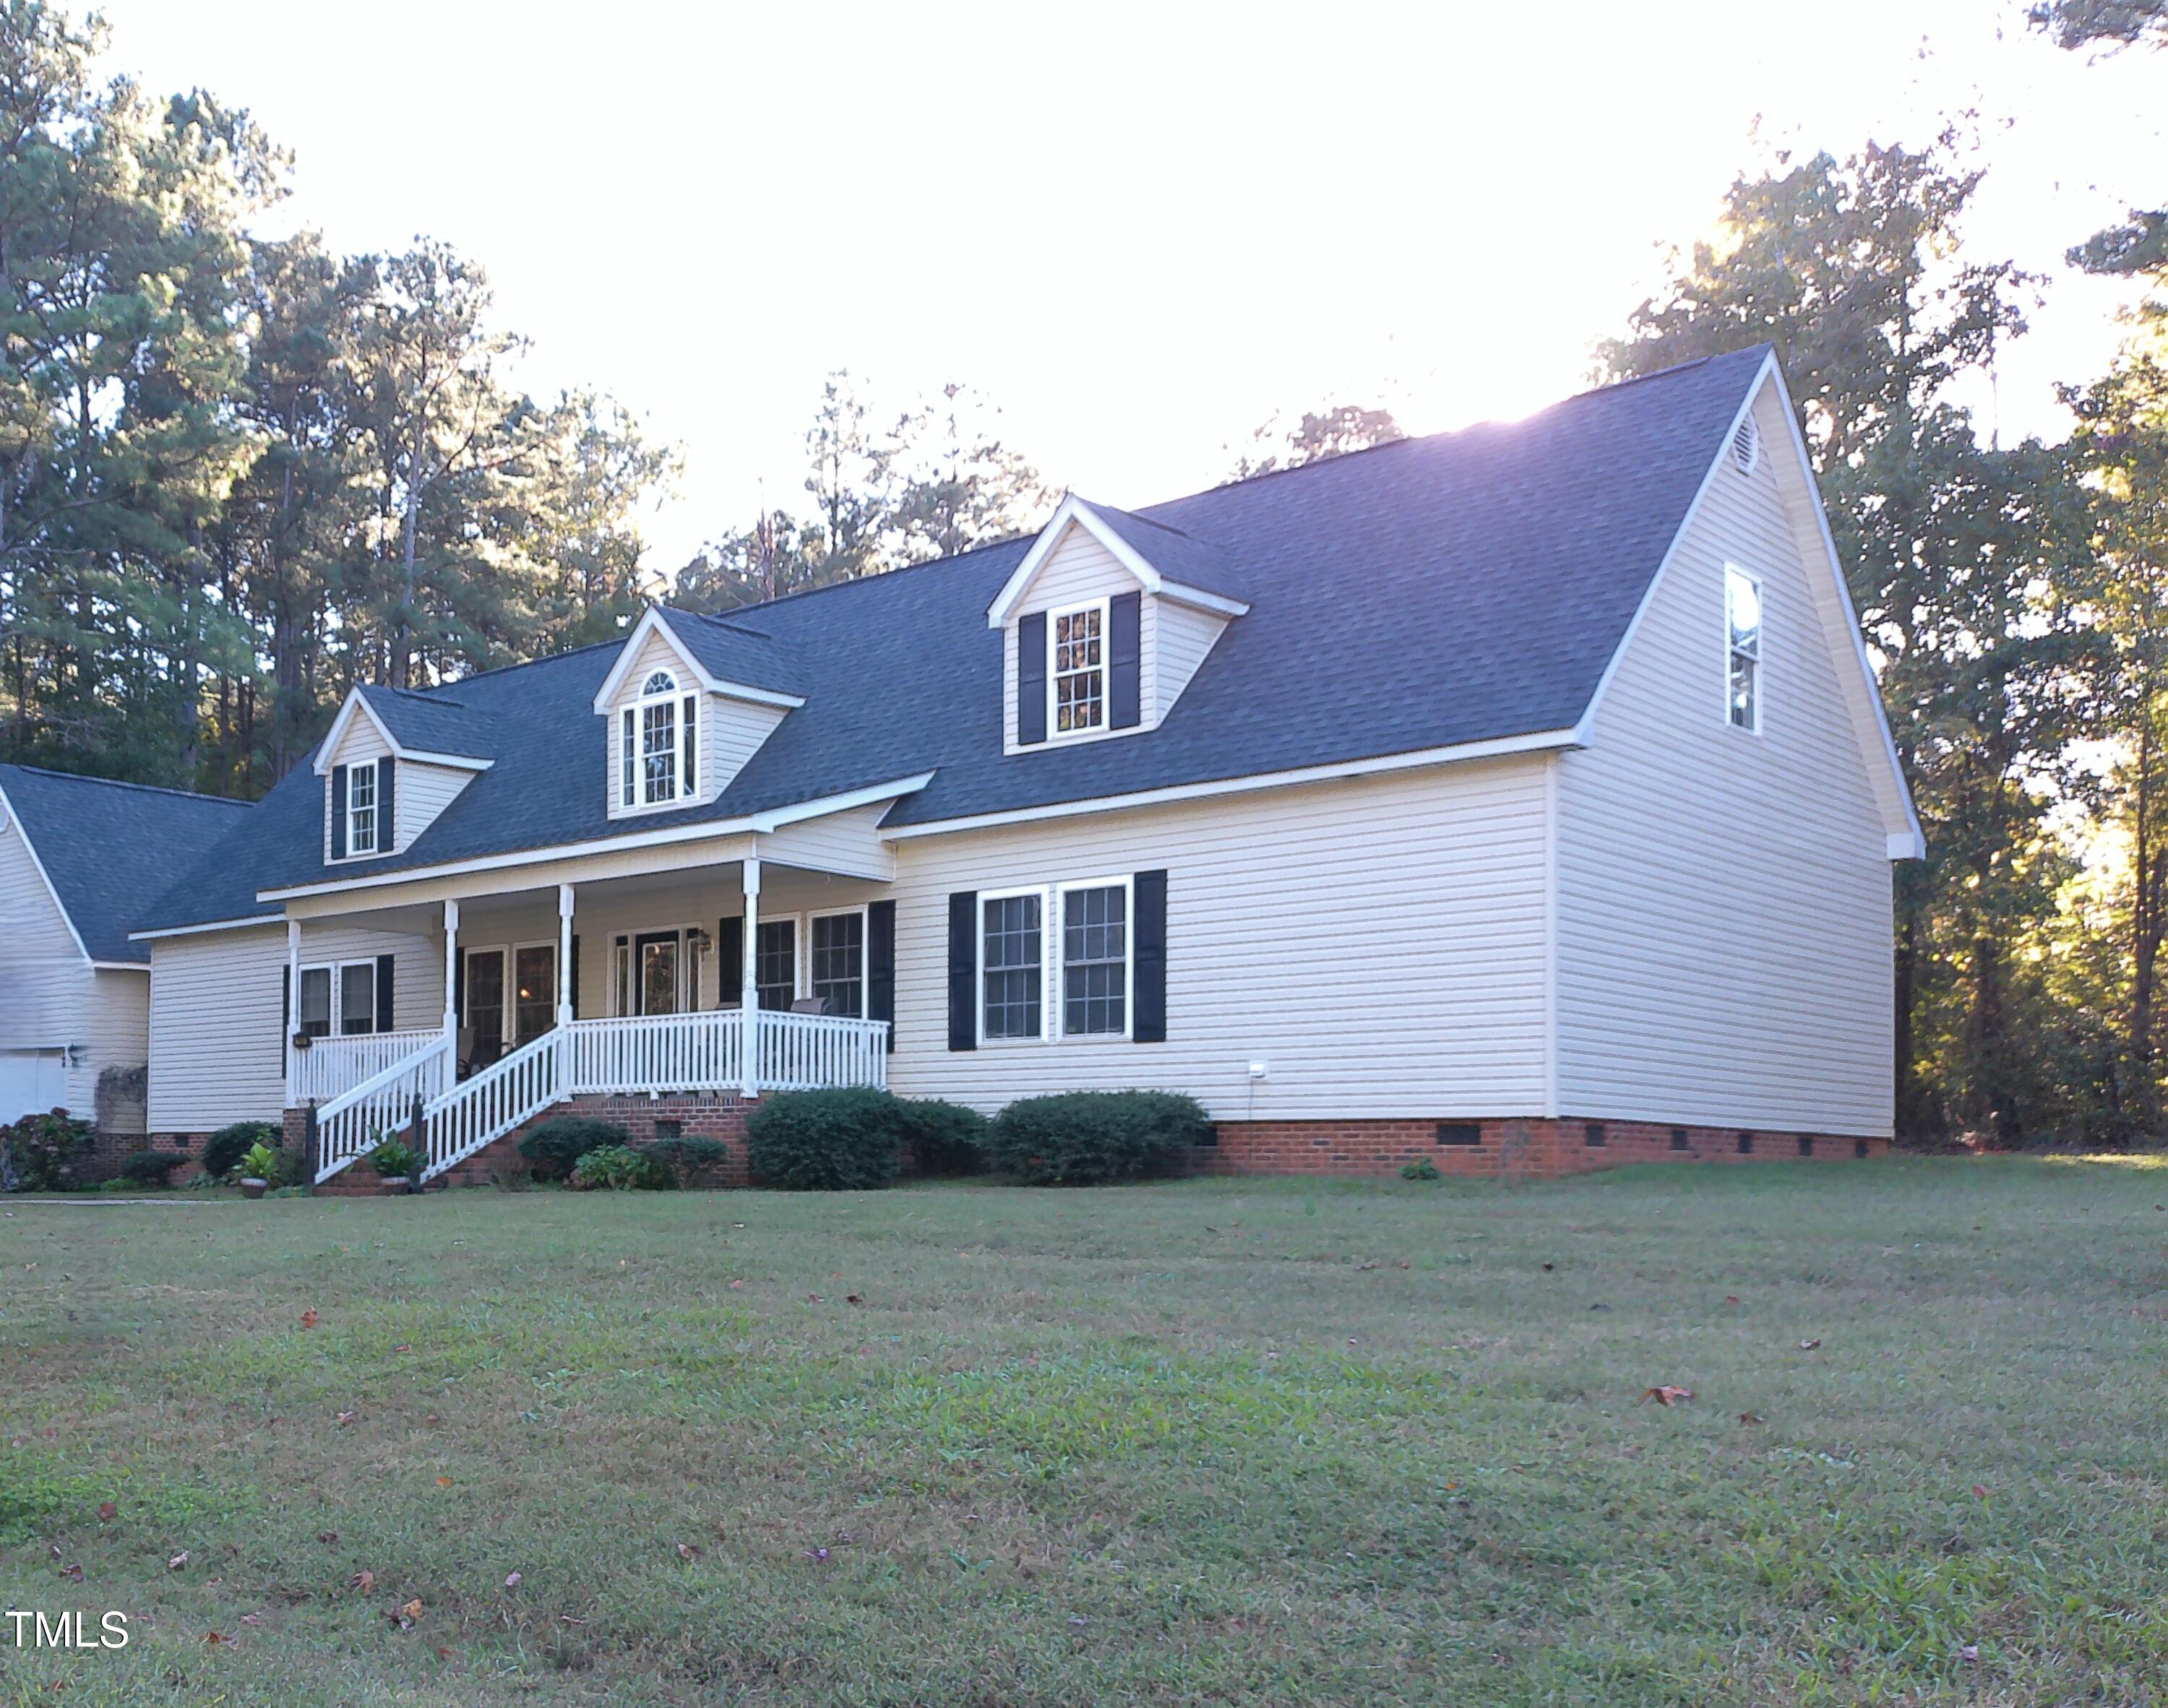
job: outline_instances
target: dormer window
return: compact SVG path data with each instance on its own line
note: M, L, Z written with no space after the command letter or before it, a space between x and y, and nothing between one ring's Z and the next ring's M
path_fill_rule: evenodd
M622 711L620 735L620 790L622 804L628 808L668 804L693 798L697 790L698 703L694 695L680 695L678 680L668 670L656 670L643 681L637 702Z
M1108 600L1103 599L1050 613L1049 632L1052 654L1049 675L1052 695L1052 727L1057 736L1101 729L1106 722L1105 655Z
M373 764L350 766L347 807L347 846L349 856L371 855L378 851L379 813L377 786L379 766Z

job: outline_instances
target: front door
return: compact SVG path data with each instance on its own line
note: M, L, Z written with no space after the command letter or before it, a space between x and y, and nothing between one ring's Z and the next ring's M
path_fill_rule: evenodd
M632 945L634 965L634 991L637 1014L658 1015L680 1012L680 938L677 932L636 936Z
M556 1016L556 954L555 945L523 946L515 950L515 1042L523 1045L555 1026Z
M505 977L504 951L500 948L467 951L465 960L465 1025L471 1032L471 1058L480 1065L493 1061L501 1051L505 1036ZM306 985L305 981L305 1018L306 1015Z

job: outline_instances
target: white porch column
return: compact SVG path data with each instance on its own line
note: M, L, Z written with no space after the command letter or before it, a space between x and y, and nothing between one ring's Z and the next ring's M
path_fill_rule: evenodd
M744 911L741 976L741 1091L745 1099L756 1099L759 1094L758 1053L758 1005L757 947L761 874L758 854L749 851L741 865Z
M287 984L285 1036L281 1039L285 1072L284 1107L296 1105L296 1055L290 1040L300 1026L300 995L299 979L300 943L300 923L290 917L287 922Z
M445 1042L441 1077L441 1091L448 1093L457 1081L457 989L459 906L456 900L448 899L443 904L444 912L444 957L443 1027Z
M574 889L571 883L558 885L559 942L556 959L557 981L557 1023L560 1028L569 1025L573 1019L575 996L571 983L571 946L574 911Z

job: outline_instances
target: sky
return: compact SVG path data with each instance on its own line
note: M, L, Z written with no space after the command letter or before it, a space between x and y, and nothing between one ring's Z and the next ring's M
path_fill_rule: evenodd
M889 409L961 379L998 404L1002 433L1055 485L1129 507L1214 485L1262 421L1331 400L1384 404L1416 432L1520 416L1588 383L1590 350L1661 281L1665 249L1707 231L1731 178L1774 152L1926 140L1945 114L1976 109L1985 181L1965 228L1966 249L2052 275L2032 325L1972 403L2006 440L2067 430L2054 385L2095 375L2112 356L2127 289L2070 273L2062 252L2132 205L2168 196L2168 53L2086 60L2025 29L2020 0L1822 0L1812 8L1720 0L1548 5L858 5L486 4L476 0L100 0L113 33L109 64L161 93L196 85L245 107L296 156L293 193L263 229L312 226L348 253L440 237L486 264L506 324L533 341L518 378L539 393L587 384L613 394L683 459L676 489L645 522L651 567L668 570L768 503L800 501L804 432L827 372L847 368Z

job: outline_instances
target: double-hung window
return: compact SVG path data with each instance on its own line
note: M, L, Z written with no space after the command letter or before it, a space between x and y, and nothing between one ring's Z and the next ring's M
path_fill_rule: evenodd
M697 793L699 708L696 695L680 695L676 678L667 670L657 670L645 678L637 703L624 708L620 716L619 795L621 806L630 808L668 804L693 798Z
M1129 1036L1132 1021L1133 894L1129 877L1067 882L1024 890L980 895L980 1037L988 1041Z
M863 1016L864 937L865 915L862 910L814 915L810 921L810 995L826 1001L827 1014L858 1017Z
M1074 735L1103 729L1106 719L1105 650L1109 602L1102 599L1081 606L1051 613L1049 618L1049 669L1048 674L1051 702L1050 727L1055 735Z
M1759 730L1760 656L1762 644L1762 591L1759 581L1735 565L1724 566L1724 598L1727 643L1726 718L1730 725L1751 731Z
M295 1029L312 1037L368 1034L375 1032L378 1009L376 981L378 968L374 959L335 964L305 966L300 969Z
M763 1009L788 1010L797 995L797 941L794 918L759 920L756 938L755 970L758 1003Z
M349 766L347 794L347 853L350 857L378 852L379 835L379 766L373 762Z

